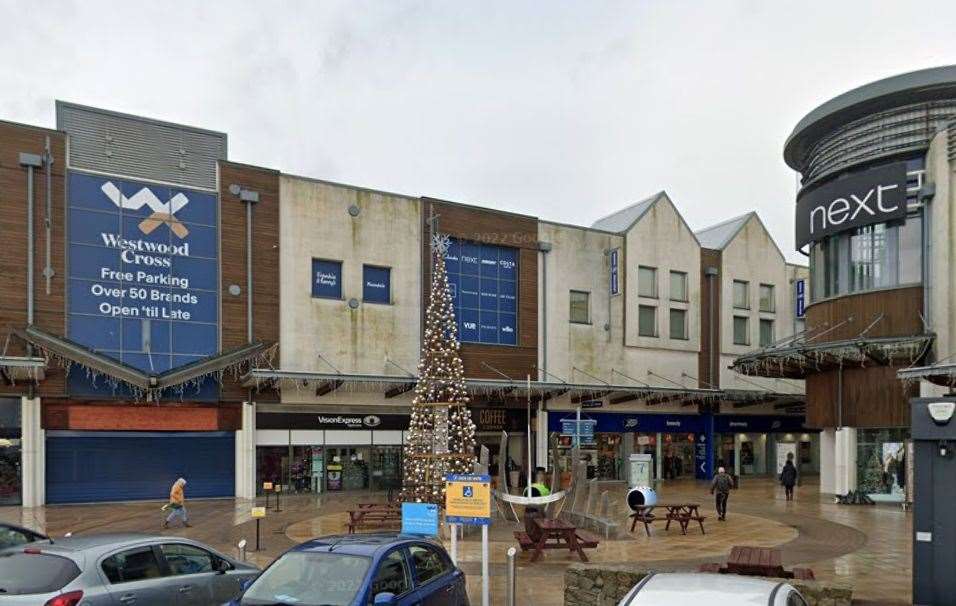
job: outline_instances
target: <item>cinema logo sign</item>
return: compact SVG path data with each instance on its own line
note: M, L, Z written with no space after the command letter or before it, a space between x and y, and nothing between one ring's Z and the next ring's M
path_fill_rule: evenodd
M797 246L801 247L812 241L817 241L831 234L842 232L855 227L905 218L906 214L907 174L905 162L898 162L842 177L801 193L797 200L796 233Z

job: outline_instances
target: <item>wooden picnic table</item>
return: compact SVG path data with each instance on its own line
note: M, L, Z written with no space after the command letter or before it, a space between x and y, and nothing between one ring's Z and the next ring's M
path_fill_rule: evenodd
M348 528L350 534L355 532L356 529L361 526L370 526L378 528L390 527L401 522L401 510L397 507L381 504L359 503L359 509L348 511L349 517Z
M786 576L782 563L782 555L780 550L761 547L736 546L732 549L726 565L726 571L735 574L774 577L782 577Z
M654 505L637 506L636 511L630 515L632 519L631 533L636 528L636 524L641 521L644 525L646 534L650 537L650 524L660 518L653 513L655 509L660 508L667 510L664 519L668 520L664 530L669 530L670 522L676 522L681 526L682 534L686 535L686 531L690 522L695 521L699 523L702 534L706 534L703 523L705 516L701 516L699 512L700 505L696 503L659 503Z
M515 532L515 536L518 540L523 551L532 550L531 562L535 562L542 556L545 549L568 549L571 553L576 553L582 562L589 562L583 549L596 548L600 541L599 537L578 529L573 524L557 519L534 518L533 522L538 530L540 537L536 540L531 539L526 532L520 531Z

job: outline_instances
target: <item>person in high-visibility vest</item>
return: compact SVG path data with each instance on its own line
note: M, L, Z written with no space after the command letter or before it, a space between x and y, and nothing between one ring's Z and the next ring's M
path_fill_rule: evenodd
M546 482L546 471L544 467L537 467L535 475L535 482L531 484L531 496L548 496L552 493Z

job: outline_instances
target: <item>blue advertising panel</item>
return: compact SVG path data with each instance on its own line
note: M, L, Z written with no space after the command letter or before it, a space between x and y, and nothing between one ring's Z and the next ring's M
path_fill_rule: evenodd
M146 373L157 375L215 354L219 351L219 286L218 195L208 192L153 184L70 171L68 209L68 315L67 336L71 340ZM72 391L91 387L91 381L77 372L70 380Z
M610 251L610 295L619 295L619 249L614 249Z
M707 480L712 478L715 472L714 465L714 420L712 415L707 414L702 416L704 428L702 432L696 435L695 452L695 478Z
M697 433L703 430L702 417L698 415L621 413L589 412L587 418L596 422L595 431L605 433L624 433L629 432L652 433ZM562 422L570 420L560 418L555 414L550 414L548 420L550 432L563 432Z
M426 503L402 503L401 510L401 530L403 534L410 534L430 536L437 536L439 529L439 510L438 505Z
M805 416L763 415L716 415L714 419L716 433L746 433L751 432L760 433L813 432L818 430L804 428Z
M367 265L363 265L363 300L366 302L390 304L390 268L373 266Z
M595 443L595 429L597 425L597 421L593 419L581 419L579 426L576 419L564 419L560 421L560 428L561 434L575 437L574 442L580 440L580 444L585 445L590 445Z
M312 297L325 298L342 299L342 262L338 261L318 259L312 259Z
M487 344L517 345L517 262L518 252L515 248L451 239L445 258L449 284L453 300L460 341Z
M804 317L806 304L806 282L803 278L795 281L796 297L796 316L800 318Z

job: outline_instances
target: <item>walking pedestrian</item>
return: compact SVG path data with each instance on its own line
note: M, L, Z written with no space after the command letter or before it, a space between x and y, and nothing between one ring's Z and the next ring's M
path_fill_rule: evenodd
M711 493L716 495L716 508L719 521L726 521L727 503L730 491L733 487L733 479L722 466L718 468L718 473L714 476L710 491Z
M792 501L794 496L794 488L797 478L797 470L793 462L793 454L789 453L786 461L780 475L780 481L785 489L786 501Z
M186 484L186 480L182 478L178 478L173 484L170 491L169 503L162 509L170 511L163 524L163 528L167 528L176 518L180 518L184 527L191 527L188 518L185 506L184 488Z

